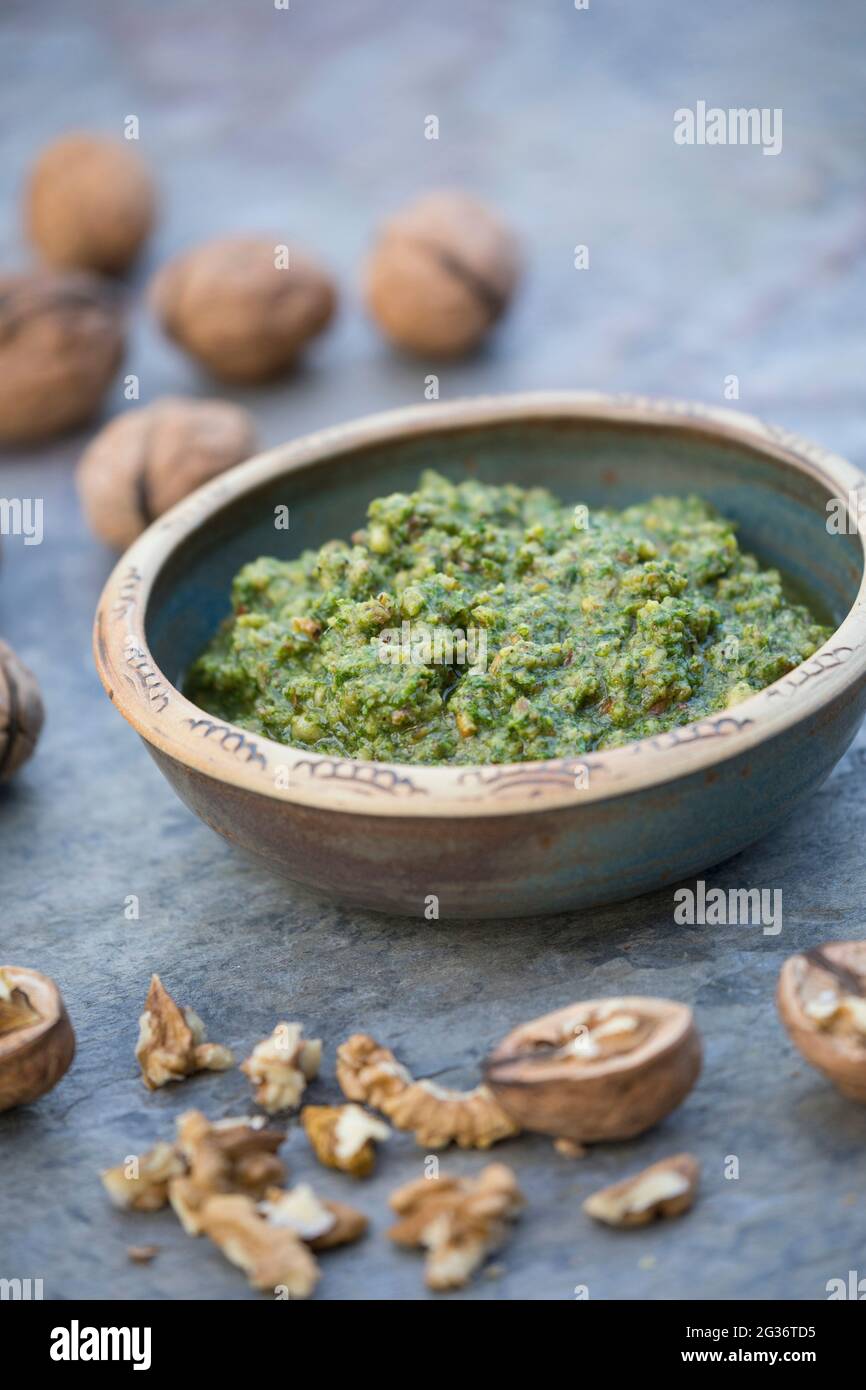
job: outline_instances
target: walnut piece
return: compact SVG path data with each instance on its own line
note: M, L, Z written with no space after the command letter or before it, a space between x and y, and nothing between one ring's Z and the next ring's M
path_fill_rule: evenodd
M367 1219L360 1211L342 1202L320 1200L309 1184L300 1184L291 1190L270 1189L259 1209L269 1222L278 1226L288 1226L315 1251L333 1248L357 1240L367 1229Z
M699 1162L691 1155L684 1153L665 1159L618 1183L596 1192L584 1201L582 1210L595 1219L613 1227L628 1228L646 1225L657 1219L669 1219L680 1215L690 1209L696 1197L700 1174Z
M149 1089L155 1089L201 1070L223 1071L234 1064L233 1053L224 1045L207 1042L203 1023L191 1008L180 1008L164 987L158 975L153 974L144 1011L140 1018L140 1029L135 1055L140 1065L144 1082Z
M39 1013L32 1007L28 995L16 982L6 968L0 968L0 1035L37 1023L40 1018Z
M464 1092L442 1087L430 1080L415 1081L390 1050L379 1045L369 1035L355 1034L340 1046L337 1053L337 1079L347 1099L366 1103L381 1111L398 1129L413 1132L418 1144L428 1148L442 1148L453 1142L464 1148L486 1149L495 1143L519 1133L519 1126L504 1113L486 1084Z
M321 1059L322 1042L317 1039L309 1040L303 1039L303 1026L298 1023L280 1022L270 1036L259 1043L241 1067L256 1087L255 1101L270 1114L297 1108L308 1082L317 1076Z
M130 143L84 133L73 133L56 140L42 150L31 171L26 192L26 219L30 237L44 258L57 266L87 269L110 274L123 272L133 261L151 230L156 207L152 177Z
M508 1222L513 1221L525 1203L513 1171L505 1164L493 1163L484 1168L477 1178L421 1178L397 1190L390 1198L390 1205L400 1218L389 1232L390 1238L400 1245L425 1248L427 1252L425 1279L430 1288L440 1290L462 1287L490 1253L500 1247L506 1238Z
M201 1229L222 1251L229 1260L245 1271L252 1287L266 1291L286 1290L291 1297L307 1298L313 1291L320 1277L319 1266L307 1246L289 1226L272 1224L262 1216L251 1198L238 1194L210 1197L201 1212Z
M155 1258L159 1251L159 1247L154 1244L137 1246L133 1245L127 1246L127 1256L132 1263L139 1264L148 1264Z
M255 1120L231 1118L211 1123L200 1111L191 1110L178 1118L176 1148L186 1164L183 1175L173 1178L169 1185L169 1201L188 1235L200 1234L203 1210L212 1196L230 1193L260 1198L271 1186L281 1183L285 1174L284 1164L275 1154L285 1137L280 1131L266 1128Z
M113 290L94 276L81 272L45 272L0 276L0 443L36 442L83 424L95 414L122 360L124 340L122 317Z
M294 247L288 247L287 265L283 265L282 237L237 236L212 240L174 259L158 273L151 290L152 305L167 334L216 375L230 381L247 382L266 380L290 369L309 340L325 329L334 312L336 297L331 279L316 262Z
M113 547L125 548L155 519L207 481L250 456L256 448L256 431L250 413L235 404L217 400L189 400L167 397L117 416L96 435L81 458L77 472L77 486L87 521L96 535Z
M424 356L453 357L467 352L477 345L506 308L519 277L519 257L514 237L498 216L478 201L460 192L440 191L425 195L393 217L380 233L366 269L366 298L371 314L385 334L399 346Z
M37 678L24 664L9 645L0 639L0 783L10 780L34 752L44 721L44 709Z
M326 1166L360 1177L366 1177L374 1167L376 1154L375 1143L387 1139L391 1132L389 1126L357 1105L351 1103L343 1106L306 1106L301 1112L301 1122L317 1158Z
M101 1173L101 1179L113 1204L119 1208L140 1211L156 1211L165 1206L169 1199L169 1183L186 1171L185 1161L173 1143L160 1142L142 1156L129 1159L122 1164Z

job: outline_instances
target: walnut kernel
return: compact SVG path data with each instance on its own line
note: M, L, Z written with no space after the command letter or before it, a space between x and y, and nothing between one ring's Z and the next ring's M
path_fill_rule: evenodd
M455 1141L459 1147L485 1149L495 1143L519 1133L519 1126L507 1116L485 1084L464 1092L442 1087L430 1080L415 1081L389 1050L379 1045L369 1035L355 1034L337 1049L337 1080L348 1099L366 1103L381 1111L398 1129L411 1131L421 1146L440 1149Z
M593 1194L583 1202L583 1210L593 1218L608 1225L623 1228L641 1226L660 1218L669 1219L680 1215L690 1209L696 1197L700 1173L698 1161L691 1154L679 1154L651 1165L639 1173Z
M507 1224L515 1219L525 1202L513 1171L505 1164L495 1163L484 1168L477 1178L420 1178L392 1193L390 1204L399 1218L388 1234L397 1244L423 1247L428 1251L426 1263L426 1283L430 1288L441 1290L463 1287L490 1253L501 1246L507 1236Z
M308 1082L317 1076L320 1064L322 1044L319 1039L307 1040L303 1038L302 1024L284 1022L277 1025L272 1035L258 1044L241 1068L257 1088L255 1094L255 1101L270 1114L296 1108Z
M153 974L144 1010L140 1018L140 1030L135 1052L145 1085L152 1090L201 1070L223 1071L234 1065L233 1055L227 1047L206 1041L204 1025L191 1008L180 1008L164 987L158 975Z
M387 1139L391 1132L390 1127L355 1103L339 1106L306 1106L301 1112L301 1122L317 1157L324 1165L360 1177L367 1176L374 1168L376 1154L375 1143Z

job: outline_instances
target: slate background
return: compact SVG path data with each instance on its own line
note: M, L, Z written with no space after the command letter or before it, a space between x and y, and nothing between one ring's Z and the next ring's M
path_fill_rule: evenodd
M740 376L740 405L863 461L863 322L866 305L865 13L855 0L821 8L806 0L638 5L599 0L580 13L566 0L449 0L409 6L390 0L292 0L289 12L223 0L90 0L34 6L6 1L0 14L0 264L11 269L28 258L18 230L18 188L29 159L44 140L71 126L118 132L127 113L141 117L141 151L157 169L164 203L159 229L134 277L130 363L146 401L167 391L207 394L214 387L161 338L139 299L148 275L171 252L229 229L275 229L319 251L343 286L341 317L296 377L268 390L233 393L256 412L266 444L376 409L421 400L427 366L393 356L363 317L356 290L358 265L379 218L420 188L461 183L502 207L523 236L530 268L519 302L489 348L467 363L440 368L442 397L522 388L578 386L653 392L722 403L725 375ZM213 1248L185 1239L170 1215L125 1216L110 1210L95 1173L170 1132L174 1116L190 1104L219 1115L248 1110L241 1074L195 1078L175 1089L145 1096L131 1056L150 970L202 1013L213 1037L245 1051L281 1017L300 1017L327 1041L324 1073L311 1098L334 1099L333 1047L359 1026L386 1040L419 1073L468 1084L488 1046L513 1024L579 997L616 992L663 993L692 1002L707 1044L705 1075L682 1109L645 1138L569 1163L541 1139L526 1138L498 1150L517 1169L530 1203L492 1278L482 1277L456 1299L568 1300L585 1283L592 1299L823 1299L827 1280L865 1266L866 1208L861 1174L866 1114L841 1099L791 1051L771 999L780 960L803 944L862 932L865 743L858 744L819 793L766 841L706 875L712 885L781 887L785 929L675 927L670 891L586 915L529 921L421 924L340 910L250 867L181 807L99 688L89 654L89 623L112 558L84 532L71 476L86 435L2 458L0 496L44 496L47 535L41 548L6 539L0 587L0 630L39 674L49 711L39 755L0 800L0 956L45 970L60 982L78 1033L79 1057L64 1083L35 1107L0 1117L0 1277L44 1277L46 1297L256 1298ZM362 1245L326 1256L319 1298L424 1299L421 1256L395 1251L384 1239L387 1192L419 1171L419 1151L398 1135L362 1188L316 1167L297 1129L286 1144L292 1175L361 1204L375 1229ZM704 1161L704 1195L684 1221L625 1235L590 1227L578 1204L594 1187L685 1147ZM783 107L784 150L774 159L753 148L678 148L672 141L672 111L703 97L709 104ZM128 1263L125 1246L155 1241L162 1253L148 1268ZM482 1155L445 1155L444 1171L477 1171ZM571 268L575 243L590 246L590 270ZM140 895L141 921L124 921L124 898ZM440 141L423 139L424 116L439 115ZM740 1158L739 1181L722 1177L730 1154Z

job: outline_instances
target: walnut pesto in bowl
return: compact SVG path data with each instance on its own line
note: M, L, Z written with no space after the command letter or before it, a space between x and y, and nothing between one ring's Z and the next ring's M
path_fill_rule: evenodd
M185 694L215 717L276 741L342 757L408 764L510 764L580 755L666 732L737 704L783 676L811 656L830 634L805 607L787 598L779 573L739 549L734 526L698 496L663 496L618 510L567 506L545 489L449 480L427 470L414 492L394 492L370 503L366 525L347 541L333 540L290 561L264 557L242 567L232 585L233 613L189 671Z

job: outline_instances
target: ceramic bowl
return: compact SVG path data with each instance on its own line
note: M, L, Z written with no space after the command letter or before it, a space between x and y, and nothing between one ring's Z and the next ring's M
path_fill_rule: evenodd
M474 918L552 913L623 899L697 874L760 838L826 777L852 740L866 705L864 546L852 513L866 480L850 463L790 434L738 413L632 396L543 393L408 408L328 429L265 453L203 487L150 527L122 558L105 587L95 622L95 649L99 673L112 701L140 736L181 799L213 829L284 875L351 905L408 915ZM668 733L582 758L484 767L427 767L344 760L270 742L208 716L180 694L182 675L229 610L230 579L243 563L262 554L292 555L355 529L372 497L410 487L428 465L451 476L547 485L566 501L620 507L659 493L699 493L739 523L741 545L783 572L837 630L811 659L735 708ZM843 535L828 527L827 503L841 498ZM275 530L275 508L289 508L290 530Z

